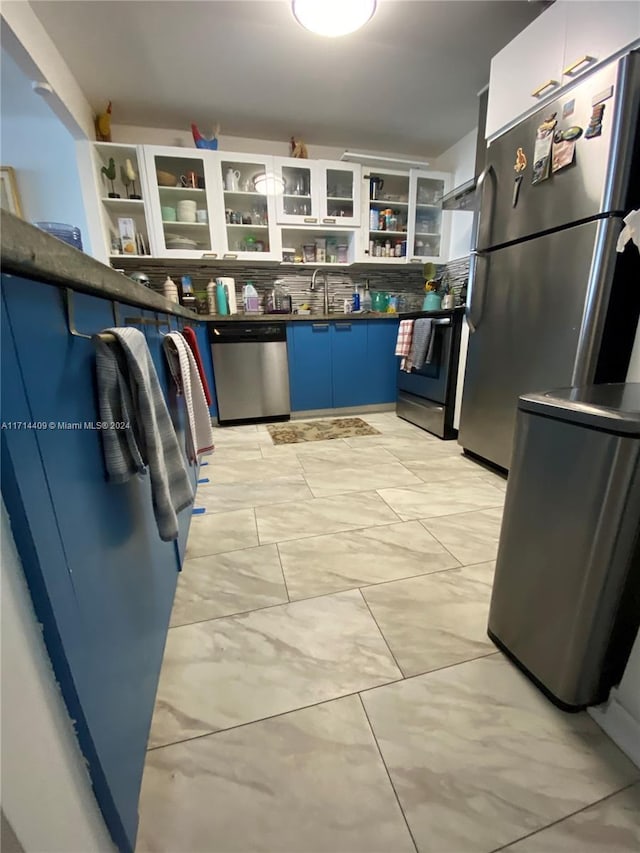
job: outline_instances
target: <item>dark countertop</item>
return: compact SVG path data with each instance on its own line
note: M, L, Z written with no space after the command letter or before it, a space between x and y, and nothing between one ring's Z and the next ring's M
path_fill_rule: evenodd
M230 322L293 322L300 321L313 322L375 320L380 319L389 320L415 319L428 317L439 318L462 315L464 314L464 306L459 306L453 309L436 311L423 311L388 313L375 312L357 313L316 313L308 315L298 314L247 314L225 315L200 315L201 320L219 323Z
M95 259L3 210L0 213L0 226L1 232L0 255L3 272L15 274L131 305L183 317L192 320L198 317L195 313L136 283Z

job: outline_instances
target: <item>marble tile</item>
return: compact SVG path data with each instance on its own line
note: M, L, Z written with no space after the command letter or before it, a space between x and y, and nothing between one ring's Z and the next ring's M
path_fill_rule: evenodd
M405 460L402 464L411 472L426 483L431 483L450 480L466 481L479 478L484 481L489 482L485 477L486 471L482 466L461 454L441 454L429 456L424 459Z
M141 794L138 853L204 853L209 850L224 853L392 853L411 853L415 850L358 697L348 697L193 741L177 744L148 753Z
M504 493L499 489L478 479L467 479L451 480L402 488L391 488L379 489L378 493L393 510L404 520L442 516L490 507L502 506L504 502Z
M510 853L606 853L636 853L640 848L640 785L637 784L593 805L580 812L506 848Z
M482 477L485 481L506 492L507 486L507 478L499 474L491 472L486 469Z
M488 853L568 815L637 780L640 772L586 714L567 714L555 708L513 665L497 654L363 693L363 700L382 753L420 853Z
M262 506L256 508L258 531L261 544L265 544L316 535L341 532L356 529L381 525L398 521L398 517L375 492L362 492L338 496L281 504L273 506Z
M214 453L205 458L212 464L223 461L238 460L258 460L263 458L261 447L258 443L245 443L247 444L232 445L224 444L223 446L217 445ZM201 469L201 476L206 476L210 466Z
M268 545L214 555L185 560L178 582L170 623L171 627L229 615L276 604L286 603L288 598L276 545Z
M351 492L359 492L404 485L420 485L423 481L411 473L399 462L387 462L365 465L356 459L354 464L350 466L341 463L325 462L323 468L313 473L305 473L305 477L311 491L315 497L323 497Z
M276 460L263 458L259 451L257 458L235 457L227 458L227 447L217 457L213 457L205 475L211 480L207 487L224 484L235 483L253 483L274 478L278 478L290 474L302 474L302 469L297 457L293 457Z
M447 571L363 588L362 592L404 676L410 676L473 659L497 651L487 636L488 613L495 563L486 564Z
M390 432L383 432L379 435L367 436L361 436L345 439L346 443L353 448L360 449L378 446L385 447L399 459L399 453L406 453L405 458L419 458L425 453L432 452L436 453L445 449L445 443L425 431L416 428L415 432L398 433Z
M391 437L384 444L385 448L402 462L412 460L460 456L462 452L461 447L454 441L443 441L424 432L425 437L415 437L409 440Z
M246 723L352 693L362 689L395 680L401 676L359 591L349 591L172 629L168 635L149 744L157 746Z
M193 558L251 547L259 545L256 525L254 509L243 509L230 512L208 514L192 517L186 552L186 558ZM197 505L201 505L198 499Z
M282 542L278 546L290 596L293 600L426 573L438 571L460 565L458 561L415 520L354 531Z
M251 483L230 483L200 487L197 496L198 505L205 507L208 513L215 513L226 512L247 507L253 507L283 503L289 501L303 501L313 497L305 479L301 474L291 474Z
M398 460L384 448L378 446L364 448L357 450L345 444L329 453L328 448L324 448L322 452L316 454L310 451L300 455L298 460L305 474L314 474L323 473L331 468L335 469L341 466L349 468L366 468L370 467L381 468L390 465L399 465Z
M463 564L469 564L495 560L497 553L503 512L502 507L427 519L420 522Z
M264 458L286 458L287 456L302 457L308 454L325 454L329 456L335 454L341 450L347 450L349 446L344 439L336 439L324 441L310 442L305 442L288 445L274 445L269 437L269 444L265 443L261 444L262 453Z

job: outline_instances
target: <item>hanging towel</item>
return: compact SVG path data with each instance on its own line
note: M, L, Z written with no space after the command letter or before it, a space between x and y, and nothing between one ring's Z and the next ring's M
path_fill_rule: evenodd
M104 330L115 337L115 342L106 342L96 335L92 338L96 349L96 371L100 417L101 422L127 422L131 426L126 429L102 429L101 433L107 473L110 481L118 483L128 482L135 474L149 471L154 513L160 536L163 541L175 540L178 535L177 513L194 503L194 494L183 457L144 335L139 330L127 327Z
M198 455L210 453L214 448L211 420L202 385L194 357L184 337L179 332L172 332L164 336L163 346L173 376L179 391L184 397L188 424L186 453L190 461L196 461Z
M182 333L187 343L193 354L197 366L198 372L203 389L207 405L211 407L212 400L206 376L204 370L201 356L195 332L191 327L184 326Z
M432 356L433 322L431 318L419 318L414 323L412 342L409 358L412 367L418 370L422 368L425 363L429 363Z
M401 357L400 369L409 373L411 368L408 358L411 350L411 345L413 334L413 320L402 320L399 325L395 351L395 355Z

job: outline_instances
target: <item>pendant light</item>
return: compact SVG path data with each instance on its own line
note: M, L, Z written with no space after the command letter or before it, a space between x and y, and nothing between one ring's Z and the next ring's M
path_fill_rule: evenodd
M328 37L338 37L354 32L364 26L372 17L376 9L376 0L292 0L292 11L297 21L306 29L314 33Z

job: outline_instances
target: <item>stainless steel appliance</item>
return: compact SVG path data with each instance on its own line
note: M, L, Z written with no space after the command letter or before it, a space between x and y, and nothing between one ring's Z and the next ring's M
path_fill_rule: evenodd
M398 394L396 406L396 415L444 439L456 438L457 432L453 426L462 321L464 312L462 308L446 311L440 311L434 316L432 333L434 337L432 359L419 370L414 370L410 373L398 370ZM421 312L416 317L428 316Z
M472 257L467 317L471 331L463 395L459 441L466 450L504 468L509 468L518 395L547 388L624 380L640 310L640 257L634 247L617 256L615 249L623 215L640 205L640 135L638 121L640 94L640 53L634 52L586 77L559 98L494 141L487 150L487 165L477 185L481 199L476 244ZM543 172L545 140L541 127L547 119L554 121L548 179L532 183L534 171ZM553 161L563 157L572 164L553 172ZM576 143L572 160L570 147L563 142Z
M273 420L287 420L290 416L290 401L286 333L286 325L282 323L234 321L209 326L216 392L219 424L230 424L244 421Z
M509 479L489 617L489 635L557 704L570 711L603 701L622 676L640 621L640 384L613 383L524 396L520 399L512 467Z

